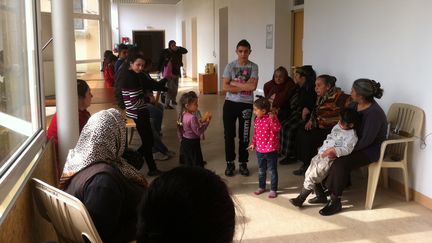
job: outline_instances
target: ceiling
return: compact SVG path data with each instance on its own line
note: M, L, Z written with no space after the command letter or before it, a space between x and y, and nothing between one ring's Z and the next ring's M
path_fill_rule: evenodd
M174 5L181 1L182 0L114 0L115 3L124 4L169 4Z

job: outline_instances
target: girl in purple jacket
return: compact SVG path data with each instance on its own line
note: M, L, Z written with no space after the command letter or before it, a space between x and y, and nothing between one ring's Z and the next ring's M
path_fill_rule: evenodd
M196 115L198 110L198 98L196 92L191 91L182 95L180 99L181 109L179 116L178 123L178 135L181 142L180 149L180 153L184 160L186 166L196 166L203 167L204 165L200 142L200 139L204 132L207 128L210 122L211 118L211 114L207 112L200 118Z

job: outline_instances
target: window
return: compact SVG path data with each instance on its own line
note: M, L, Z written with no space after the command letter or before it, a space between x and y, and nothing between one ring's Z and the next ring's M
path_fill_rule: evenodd
M0 176L7 169L7 165L13 162L14 156L25 147L37 132L42 129L42 123L40 107L40 88L39 81L37 77L38 72L34 22L34 16L32 12L27 9L33 9L29 1L2 0L0 10L0 142Z
M0 224L5 212L10 208L10 203L13 199L12 188L21 188L22 184L17 182L40 150L45 139L42 116L41 103L41 95L39 73L39 56L36 36L36 14L35 1L0 0L0 7Z
M95 71L100 70L101 56L101 45L100 24L101 20L99 8L99 0L73 0L74 27L75 31L75 46L77 66L77 70L78 74L83 71ZM41 0L41 10L50 14L51 10L51 0ZM50 32L48 35L53 36ZM91 65L95 63L99 65ZM80 65L82 64L90 64L88 65ZM41 32L44 33L44 28Z

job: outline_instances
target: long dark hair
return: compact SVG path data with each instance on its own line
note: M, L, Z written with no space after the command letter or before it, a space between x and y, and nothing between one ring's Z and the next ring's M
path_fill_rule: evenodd
M77 85L78 97L81 98L85 98L87 92L90 88L86 81L85 81L81 79L77 79Z

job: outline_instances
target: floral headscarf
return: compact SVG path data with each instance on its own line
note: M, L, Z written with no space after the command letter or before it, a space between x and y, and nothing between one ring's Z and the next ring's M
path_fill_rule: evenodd
M60 187L65 188L68 184L73 176L84 169L98 162L103 162L108 163L119 169L120 172L127 178L146 187L147 182L143 175L138 172L135 168L127 163L122 157L125 148L126 136L125 123L119 111L112 108L100 111L91 116L81 133L79 139L75 148L70 150L60 179Z

